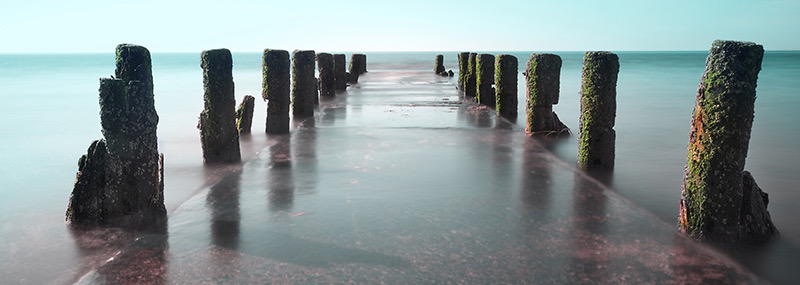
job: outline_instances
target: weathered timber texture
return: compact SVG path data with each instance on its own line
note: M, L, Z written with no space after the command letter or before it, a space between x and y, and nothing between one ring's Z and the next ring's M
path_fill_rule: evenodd
M228 49L205 50L201 54L201 66L203 70L204 97L204 109L200 115L199 123L200 135L203 151L204 163L228 163L241 161L241 156L239 144L239 132L236 126L236 119L234 89L234 85L232 73L233 64L232 55Z
M466 80L465 84L464 91L466 97L475 97L477 93L476 64L477 53L470 53L468 59L468 71L466 76Z
M698 239L722 243L762 243L778 236L778 232L773 223L767 210L768 196L757 185L751 174L744 170L753 120L757 80L764 52L762 45L747 42L725 41L715 41L712 45L697 93L693 114L680 205L680 228L686 234Z
M335 96L335 83L334 62L333 55L328 53L320 53L316 55L317 61L317 66L319 74L319 96L331 97Z
M490 54L478 54L476 58L476 85L477 91L476 96L479 103L490 107L494 107L496 101L495 96L495 91L492 86L494 83L494 75L495 57Z
M560 56L554 54L544 53L533 53L529 58L525 73L527 94L526 111L526 132L532 135L541 136L569 136L569 130L558 118L556 114L551 107L558 102L559 95L560 73L562 62Z
M317 81L315 77L315 52L312 50L294 50L292 57L292 84L291 88L292 104L292 112L295 117L309 117L314 115L314 105L317 99Z
M267 112L265 132L271 134L282 134L289 133L290 99L290 59L288 51L284 50L269 49L265 49L262 58L262 97L267 103Z
M496 57L495 68L496 110L499 115L509 118L516 118L518 114L518 93L518 81L517 77L518 61L514 55L502 54Z
M446 70L443 64L444 60L444 56L440 54L439 54L435 56L435 65L434 72L438 75L446 74Z
M467 79L469 67L469 58L470 52L462 52L458 54L459 70L458 85L458 89L463 91L464 90Z
M344 54L334 54L333 57L334 81L335 91L345 91L347 86L347 77L346 62L346 58Z
M584 170L596 169L613 169L615 157L615 133L614 129L616 112L616 86L619 69L619 61L617 55L611 52L600 51L596 52L586 52L584 56L582 75L581 98L581 109L579 135L578 164Z
M246 94L236 111L237 128L240 134L251 133L252 121L254 110L255 101L255 97Z

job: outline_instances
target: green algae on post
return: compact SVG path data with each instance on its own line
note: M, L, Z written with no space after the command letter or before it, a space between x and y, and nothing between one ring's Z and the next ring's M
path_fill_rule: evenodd
M104 139L93 141L86 154L79 159L79 169L66 213L66 222L72 226L115 226L127 228L163 231L166 226L166 211L164 203L163 156L158 152L157 126L159 119L154 103L152 68L150 53L145 47L131 44L121 44L116 47L116 78L100 78L99 98L101 126Z
M463 91L467 80L468 71L469 67L469 57L470 53L468 52L462 52L458 54L459 70L458 85L458 89Z
M344 54L334 54L333 57L334 82L335 91L345 91L347 86L347 77L346 62L346 58Z
M199 122L200 134L203 151L203 158L205 163L228 163L241 161L241 155L239 145L239 134L236 124L234 86L232 71L233 63L231 52L227 49L204 50L201 54L201 66L203 70L204 96L204 109L201 113Z
M320 96L331 97L335 96L334 68L334 62L333 55L328 53L320 53L316 55L317 60L317 64L319 75L319 92Z
M255 97L246 94L236 111L237 128L240 134L251 133L252 119L254 111Z
M517 109L518 103L517 95L518 91L518 82L517 78L518 62L517 58L514 55L502 54L496 57L495 68L496 103L496 110L499 115L509 118L515 118L518 113Z
M265 49L262 58L262 97L267 103L267 111L265 132L272 134L280 134L289 133L290 99L290 57L288 51L284 50L270 49Z
M316 100L317 86L315 75L315 51L311 50L294 50L292 57L292 84L291 88L292 104L292 112L295 117L309 117L314 115L314 105Z
M494 83L494 77L495 57L490 54L478 54L476 57L476 89L477 91L476 96L479 103L493 108L495 104L495 91L492 86Z
M470 53L468 59L468 70L466 76L464 91L466 97L475 97L477 92L476 64L477 53Z
M560 73L562 62L560 56L554 54L544 53L533 53L529 58L525 72L527 97L526 108L526 132L532 135L543 136L557 136L555 137L567 136L570 134L569 130L558 118L556 114L552 109L553 105L558 103L560 89Z
M680 229L688 235L703 240L726 243L762 243L777 237L778 233L767 210L768 196L757 185L751 174L744 170L753 120L757 80L764 52L763 46L751 42L719 41L713 43L706 61L706 66L698 89L693 113L680 206Z
M614 168L615 152L615 133L614 129L616 112L616 87L619 68L619 60L616 54L604 51L585 52L582 71L581 102L581 113L579 123L579 138L578 161L579 167L585 170L594 169L609 170Z

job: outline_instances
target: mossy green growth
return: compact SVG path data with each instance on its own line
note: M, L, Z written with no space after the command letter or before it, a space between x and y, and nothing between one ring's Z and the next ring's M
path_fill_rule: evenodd
M518 81L517 77L518 61L514 55L502 54L496 57L495 64L495 73L494 77L495 81L496 96L496 102L495 106L497 113L504 117L513 118L517 116L518 97Z
M469 58L470 52L462 52L458 54L459 69L458 82L458 88L463 91L467 81L467 77L469 68Z
M468 59L468 71L466 76L466 80L464 90L465 96L470 97L475 97L477 92L477 84L476 73L477 65L476 63L477 53L470 53Z
M314 112L314 105L317 99L317 85L315 75L315 50L294 50L292 57L292 83L291 87L292 105L292 111L294 116L299 117L306 117L313 116Z
M578 165L583 169L613 169L615 152L615 133L613 129L615 123L616 109L616 86L619 69L619 60L617 55L610 52L601 51L597 52L585 52L582 73L581 98L581 110L579 136Z
M494 75L495 57L490 54L478 54L476 57L476 84L477 88L476 96L479 103L490 107L494 107L495 101L495 91L492 86L494 83Z
M236 126L236 118L233 75L232 76L233 62L231 52L227 49L214 49L201 52L201 66L203 70L204 97L204 109L200 116L200 129L203 151L204 163L224 163L241 161L241 157L239 145L239 132Z
M725 242L734 242L741 237L740 215L742 204L742 185L745 160L749 146L750 133L754 116L755 91L764 51L762 46L750 42L714 41L706 61L706 68L699 86L693 113L682 192L679 228L688 235L701 239Z

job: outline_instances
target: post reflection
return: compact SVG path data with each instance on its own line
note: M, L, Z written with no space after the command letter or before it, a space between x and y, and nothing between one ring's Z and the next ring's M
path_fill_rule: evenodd
M551 199L550 195L552 184L551 172L549 162L545 155L547 152L538 138L527 136L524 141L523 146L522 167L520 199L523 205L525 212L535 215L537 220L546 221Z
M575 273L576 281L590 281L597 284L604 284L616 282L610 275L609 268L610 260L607 246L609 242L605 234L607 217L606 216L606 196L602 187L595 180L588 177L584 173L577 171L574 177L573 204L571 249L571 271ZM610 178L606 176L596 176L597 180L608 182Z
M237 249L239 244L240 224L241 217L240 210L240 193L241 171L236 171L228 175L211 187L206 199L207 206L211 211L211 244L221 247L231 249Z
M287 134L270 136L270 140L275 140L275 143L269 148L270 154L270 158L268 190L268 207L271 212L282 212L290 210L292 206L294 195L294 184L291 169L292 165L291 146L291 136Z
M316 128L314 119L309 119L298 122L296 131L294 135L294 140L291 144L293 148L292 152L294 165L292 174L294 178L296 188L294 189L299 193L305 194L314 193L317 191L318 176L316 147L318 131Z

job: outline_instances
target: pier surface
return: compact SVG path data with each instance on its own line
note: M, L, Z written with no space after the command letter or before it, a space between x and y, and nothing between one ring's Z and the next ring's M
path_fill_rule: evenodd
M572 284L759 283L763 282L719 253L677 233L675 225L664 223L606 187L602 177L592 177L553 155L549 149L560 142L526 136L523 122L511 122L457 91L455 79L438 76L431 72L375 71L362 74L358 84L332 98L322 98L313 117L293 121L291 134L267 135L255 128L252 136L267 136L267 147L249 156L241 165L207 168L215 177L196 195L169 214L168 233L143 235L123 248L112 260L92 270L78 282L86 284L131 282L179 284L307 284L311 283L400 284Z

